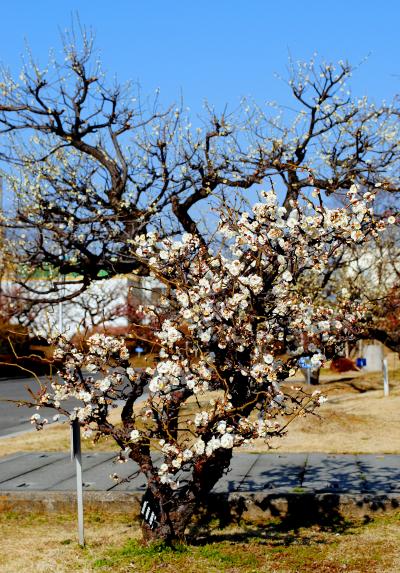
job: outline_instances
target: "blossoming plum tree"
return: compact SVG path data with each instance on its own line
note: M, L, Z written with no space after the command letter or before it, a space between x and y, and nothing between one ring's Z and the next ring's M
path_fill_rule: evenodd
M280 385L294 371L299 357L308 354L316 367L356 330L365 307L337 290L334 301L307 290L307 285L324 286L337 253L380 232L384 224L373 216L372 203L377 192L396 192L400 136L395 104L379 106L350 96L346 84L352 69L343 61L336 66L311 62L294 66L289 85L296 106L292 118L283 118L282 109L268 113L246 101L238 114L218 114L210 108L208 116L196 129L182 107L160 111L159 105L144 107L128 88L108 84L97 60L92 59L92 40L84 35L81 48L68 37L65 42L65 60L52 62L46 70L29 60L18 81L5 70L0 85L0 131L3 137L0 157L5 163L5 177L16 198L16 210L1 217L7 232L3 243L4 259L18 261L16 279L38 302L53 303L63 298L62 281L51 281L40 291L25 278L41 267L62 274L76 273L76 295L101 276L138 271L151 274L165 284L165 317L154 334L162 347L156 365L141 374L131 368L124 341L98 333L89 338L87 353L60 337L56 357L64 363L59 378L40 391L36 404L54 408L71 419L78 418L86 434L111 436L121 449L120 458L134 460L145 477L157 510L155 522L143 525L145 539L180 539L196 507L228 468L234 448L284 433L289 418L314 409L322 399ZM272 189L247 213L237 200L250 199L270 180ZM195 208L202 202L221 211L208 228ZM109 411L122 400L121 424L114 424ZM81 403L70 413L64 403L71 395ZM152 325L158 308L143 309ZM32 420L41 428L45 423L37 412ZM338 197L345 205L335 208Z
M233 451L257 439L268 441L271 437L283 435L291 417L313 411L324 399L318 391L311 395L281 382L294 374L298 358L307 353L316 367L347 338L355 333L362 308L339 294L333 309L326 300L316 302L303 294L300 278L324 273L337 248L344 243L359 243L368 235L377 235L383 228L382 222L374 219L371 192L363 200L349 193L346 207L324 208L316 191L311 198L302 194L282 207L274 190L261 193L261 198L249 212L238 212L222 206L218 228L219 241L207 247L193 234L183 234L179 240L161 237L154 231L139 236L131 246L134 256L166 285L165 304L169 313L155 333L161 346L157 364L141 373L129 366L129 355L122 340L97 333L89 339L87 354L60 336L56 356L64 364L59 377L37 395L37 404L55 409L69 418L79 420L87 436L110 436L120 447L120 461L134 460L145 477L155 510L153 522L142 524L146 541L182 538L194 511L229 467ZM111 421L110 413L114 405L123 401L120 424ZM80 403L70 411L63 405L71 396ZM44 420L36 413L32 420L42 428ZM151 306L143 310L150 316L158 310Z

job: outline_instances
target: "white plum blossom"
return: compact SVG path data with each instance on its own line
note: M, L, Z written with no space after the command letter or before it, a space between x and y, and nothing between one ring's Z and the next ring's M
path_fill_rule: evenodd
M136 372L133 368L129 367L126 369L126 373L129 379L131 380L135 380L136 376Z
M133 442L137 442L140 438L140 432L136 429L135 429L130 432L130 440Z
M211 338L212 334L212 329L210 328L201 333L199 337L202 342L209 342Z
M159 339L168 346L171 346L182 338L182 335L177 329L171 322L170 320L166 320L162 326L162 330L156 334Z
M193 456L193 452L189 449L185 449L182 453L182 457L184 462L189 461Z
M234 437L232 434L226 433L221 436L220 443L222 448L229 449L233 448L234 444Z
M226 264L226 268L227 270L231 275L236 277L239 276L243 269L243 263L236 259L237 260L235 260L228 264Z
M224 420L223 420L219 422L217 426L217 432L221 434L223 434L226 432L227 422Z
M169 469L169 467L166 463L162 463L164 464L161 464L159 469L158 474L161 475L167 473Z
M101 391L101 392L105 392L109 389L111 385L111 381L110 378L106 377L105 378L98 382L98 386Z
M195 426L200 427L198 426L203 426L208 423L209 416L208 412L204 411L203 412L197 413L194 420Z
M153 377L155 378L152 378L149 384L149 388L150 392L154 393L158 392L161 388L161 386L157 377Z
M84 401L85 402L90 402L92 398L92 397L91 393L83 390L82 390L77 393L77 398Z
M290 271L286 270L282 275L282 279L283 281L288 282L292 281L293 277Z
M203 442L202 438L198 438L194 443L193 445L193 449L196 455L200 456L204 454L206 446L204 440Z
M324 356L323 355L318 353L319 354L316 354L312 355L310 361L313 368L318 368L322 365L324 360Z
M221 439L214 436L212 436L210 440L207 442L205 452L207 457L211 456L215 450L217 450L222 447L221 444Z

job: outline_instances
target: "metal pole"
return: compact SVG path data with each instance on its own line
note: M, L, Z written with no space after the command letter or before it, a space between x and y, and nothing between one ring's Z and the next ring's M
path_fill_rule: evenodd
M58 304L58 325L59 335L63 334L64 327L63 326L63 303L61 300ZM64 296L65 292L65 277L64 275L62 279L61 296Z
M2 215L3 213L3 179L1 175L0 176L0 211ZM0 230L1 232L1 239L3 239L3 228L2 226Z
M389 396L389 388L388 369L388 364L387 359L383 359L382 363L383 367L383 376L384 392L384 396Z
M1 175L0 176L0 214L3 215L3 179ZM4 229L1 225L0 230L0 247L3 247ZM2 294L3 280L4 267L2 270L0 277L0 294ZM0 253L0 260L2 264L2 268L4 263L4 258Z
M82 464L81 453L81 441L79 420L75 419L71 425L71 433L72 457L75 458L76 470L77 503L78 521L78 537L80 546L85 547L84 530L83 496Z
M58 326L59 334L62 334L63 330L63 303L61 302L59 302L58 309Z

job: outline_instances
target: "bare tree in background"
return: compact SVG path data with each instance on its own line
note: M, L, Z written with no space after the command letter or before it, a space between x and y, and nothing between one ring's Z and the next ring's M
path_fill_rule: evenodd
M64 56L59 60L53 57L47 69L42 69L29 56L17 81L4 68L0 85L0 130L2 135L0 153L8 188L14 193L15 209L3 217L3 225L7 228L4 261L13 263L7 270L20 283L35 302L65 299L60 275L76 273L76 290L67 296L72 298L101 276L142 270L129 247L130 241L154 228L166 236L185 231L197 236L204 244L209 242L210 234L201 220L199 205L222 200L228 203L247 196L253 187L252 199L261 185L273 180L286 208L302 193L319 193L321 203L331 196L342 196L355 183L363 191L380 186L383 190L396 191L399 148L398 130L395 107L378 106L350 97L346 83L351 74L350 65L293 64L289 84L294 100L294 109L265 112L254 104L244 102L239 112L218 114L211 108L196 128L181 105L163 110L157 101L144 103L131 87L108 82L93 49L92 38L84 32L78 39L72 34L64 37ZM28 279L42 268L51 279L40 289Z

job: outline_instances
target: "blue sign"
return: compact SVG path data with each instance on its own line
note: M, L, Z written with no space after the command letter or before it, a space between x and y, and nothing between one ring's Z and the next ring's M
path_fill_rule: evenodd
M300 368L305 369L311 369L312 367L311 361L310 357L302 357L298 360L298 364Z
M366 358L363 358L361 357L356 359L356 366L361 368L366 366L367 362Z

